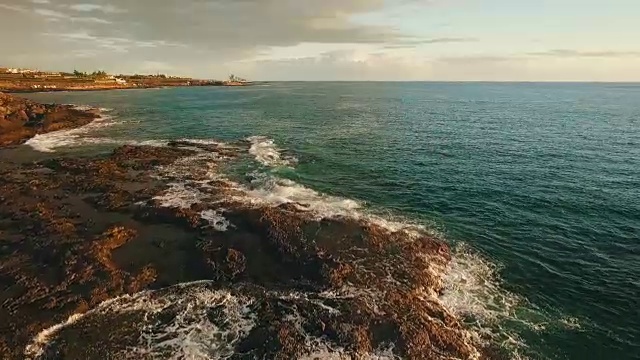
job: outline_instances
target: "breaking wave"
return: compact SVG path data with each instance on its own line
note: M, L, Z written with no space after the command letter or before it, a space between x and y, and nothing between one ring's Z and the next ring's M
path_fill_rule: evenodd
M263 136L253 136L246 139L252 144L248 152L253 155L257 161L266 166L273 167L287 167L294 166L298 160L292 156L284 156L281 149L277 147L273 139Z
M57 131L44 134L40 134L36 135L24 144L31 146L35 150L42 152L55 152L55 149L64 147L77 146L87 144L111 144L113 140L106 138L101 138L87 137L87 134L100 129L118 124L113 117L108 116L104 116L84 126L74 129Z

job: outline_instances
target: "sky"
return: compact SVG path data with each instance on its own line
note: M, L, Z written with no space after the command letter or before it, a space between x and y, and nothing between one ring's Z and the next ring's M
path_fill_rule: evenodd
M0 0L0 31L3 35L0 66L37 68L42 70L79 71L104 70L111 73L161 73L222 80L232 73L252 80L449 81L640 81L640 0Z

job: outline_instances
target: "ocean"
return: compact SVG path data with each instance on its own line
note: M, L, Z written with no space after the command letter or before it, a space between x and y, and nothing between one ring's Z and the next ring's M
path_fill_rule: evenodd
M365 213L396 223L418 224L451 244L454 249L442 301L476 333L508 350L513 358L550 359L640 359L640 105L640 84L515 83L273 83L237 88L208 87L75 93L49 93L24 95L39 102L70 103L104 108L105 118L83 128L38 136L24 145L57 155L73 155L103 152L123 144L161 145L169 140L194 139L230 142L242 139L250 140L253 159L224 169L231 178L251 184L255 195L274 200L304 202L328 216Z

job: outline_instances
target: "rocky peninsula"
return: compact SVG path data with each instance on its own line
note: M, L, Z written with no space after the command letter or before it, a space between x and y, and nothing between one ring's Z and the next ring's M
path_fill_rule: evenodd
M487 359L500 357L472 336L437 298L443 289L443 275L451 256L447 244L422 232L390 228L360 217L320 217L305 203L272 204L249 198L247 189L223 176L218 169L226 162L247 155L250 145L245 142L228 143L175 141L162 146L121 146L101 156L49 158L21 163L5 161L0 149L0 321L0 354L9 359L156 359L188 354L196 358L253 359L321 359L325 358L384 359ZM40 131L76 126L92 120L90 116L65 107L40 105L4 95L4 122L12 135L2 137L2 144L15 144ZM74 114L83 120L71 121Z
M71 73L42 71L27 69L12 69L0 67L0 92L19 93L73 91L91 91L158 88L171 87L214 86L244 86L253 84L246 80L232 75L226 80L197 79L180 76L168 76L164 74L154 74L110 75L103 71L96 71L90 73L75 71Z

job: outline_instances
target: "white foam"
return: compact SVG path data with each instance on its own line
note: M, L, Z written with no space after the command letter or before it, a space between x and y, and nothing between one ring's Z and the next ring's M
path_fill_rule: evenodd
M199 139L184 138L177 140L180 141L187 142L197 144L206 145L210 145L227 146L227 144L223 142L218 141L211 139Z
M88 124L78 128L67 130L61 130L43 134L39 134L28 140L25 144L40 152L55 152L55 149L63 147L76 146L87 144L106 144L111 143L115 140L104 138L87 137L87 134L104 128L113 126L120 123L114 121L114 117L108 116L102 116Z
M223 217L219 210L206 210L200 213L202 218L209 222L210 226L216 230L222 232L228 231L228 228L234 226L227 219Z
M233 187L238 191L232 196L233 200L252 205L259 205L278 206L284 204L293 204L301 211L305 211L319 219L326 218L337 218L344 217L375 224L392 232L403 231L410 236L418 236L426 234L437 236L436 232L429 229L422 225L400 218L385 217L374 214L366 208L364 203L356 200L321 193L288 179L279 178L266 174L253 174L253 182L247 188L237 184Z
M445 273L444 280L445 289L444 294L440 298L443 304L459 317L473 317L476 321L486 323L495 322L509 316L521 301L518 297L503 290L499 284L496 266L471 251L464 245L459 245L453 252L452 258Z
M37 358L43 355L47 345L51 340L58 332L64 328L74 324L85 316L85 314L73 314L65 321L61 323L55 325L42 331L35 336L32 341L25 349L25 355L28 359L31 358Z
M168 296L172 308L178 309L177 314L169 323L150 323L144 330L140 340L140 346L127 353L131 353L146 357L174 359L226 359L233 355L235 344L247 335L255 325L255 316L251 311L250 306L254 300L233 295L227 291L220 291L198 288L194 290L174 296ZM209 309L222 306L223 321L216 323L211 322L207 315ZM223 327L217 324L224 323Z
M72 314L67 320L43 330L32 339L31 343L26 346L24 352L26 359L38 359L43 356L47 347L57 334L62 330L77 323L86 317L98 313L102 313L108 310L118 309L118 311L131 311L144 309L146 304L135 301L136 296L141 296L149 294L147 290L134 296L126 295L110 299L100 304L96 309L83 313Z
M266 166L273 167L290 167L295 165L298 161L293 157L282 157L282 150L277 147L273 139L262 136L253 136L246 139L252 144L248 152L253 155L257 161Z
M96 107L88 105L83 105L67 104L70 105L74 108L73 109L81 111L90 111L99 110Z
M183 183L170 183L168 189L164 191L164 194L155 197L152 199L158 201L160 206L172 208L174 207L179 208L189 208L194 204L199 203L204 196L199 190Z
M253 299L233 294L224 290L214 290L201 286L204 282L177 285L166 290L159 296L156 292L146 291L133 295L120 297L106 301L87 313L73 315L66 321L46 329L35 336L25 350L26 359L37 359L43 356L48 346L57 334L65 328L80 322L87 317L138 312L144 312L141 334L136 347L126 350L126 354L119 354L128 358L133 355L143 358L188 359L226 359L233 355L235 344L247 335L255 325L255 316L250 309ZM206 313L213 308L221 308L221 321L212 323ZM156 317L166 310L173 311L177 315L164 323Z
M563 319L558 319L537 310L523 298L504 289L498 273L499 267L471 250L466 244L460 244L452 250L452 258L444 273L444 292L438 299L451 313L466 324L474 343L489 344L497 344L502 348L508 351L512 359L527 359L523 352L527 345L514 328L528 328L534 331L544 331L550 323L562 323Z
M309 188L303 186L290 180L266 176L261 179L253 181L254 188L247 191L248 195L258 202L267 203L276 206L287 203L297 203L302 210L311 210L320 213L336 215L346 215L354 210L362 208L361 204L354 200L331 196L319 193Z

